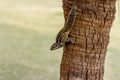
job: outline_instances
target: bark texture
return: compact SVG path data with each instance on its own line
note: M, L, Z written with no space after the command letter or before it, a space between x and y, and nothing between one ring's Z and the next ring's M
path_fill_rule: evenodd
M63 54L60 71L60 80L103 80L104 70L104 65L107 48L109 42L110 34L110 30L113 22L115 18L115 6L116 0L63 0L63 6L65 21L67 18L69 10L70 12L70 7L74 4L76 4L78 7L77 13L78 11L77 17L75 21L75 23L70 33L70 37L74 38L75 39L75 43L74 44L68 43L66 43L66 45L64 49Z

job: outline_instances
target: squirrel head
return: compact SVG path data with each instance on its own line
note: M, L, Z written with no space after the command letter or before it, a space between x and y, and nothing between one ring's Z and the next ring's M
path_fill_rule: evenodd
M63 47L63 44L59 45L61 44L55 43L51 46L50 50L55 50L59 48Z

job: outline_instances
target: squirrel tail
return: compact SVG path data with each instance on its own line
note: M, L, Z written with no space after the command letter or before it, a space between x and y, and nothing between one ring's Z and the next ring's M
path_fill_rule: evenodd
M68 17L65 23L65 25L66 29L70 30L73 26L77 15L77 6L75 5L73 5L68 15Z

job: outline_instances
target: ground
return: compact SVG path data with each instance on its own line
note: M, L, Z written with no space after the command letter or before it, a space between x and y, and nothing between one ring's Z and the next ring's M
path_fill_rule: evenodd
M56 34L62 27L64 22L62 7L62 1L54 0L51 1L47 0L0 0L0 80L58 80L59 78L59 70L60 62L62 54L62 49L61 49L54 51L50 51L49 49L51 45L54 41ZM105 80L119 80L120 78L120 69L119 71L120 63L120 35L120 26L119 28L120 23L118 23L118 17L116 17L116 19L112 28L111 33L110 43L108 49L106 60L105 69Z

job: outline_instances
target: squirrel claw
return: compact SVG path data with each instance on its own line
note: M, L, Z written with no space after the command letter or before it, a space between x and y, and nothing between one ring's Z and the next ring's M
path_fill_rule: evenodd
M71 38L70 41L73 45L75 42L75 38Z

